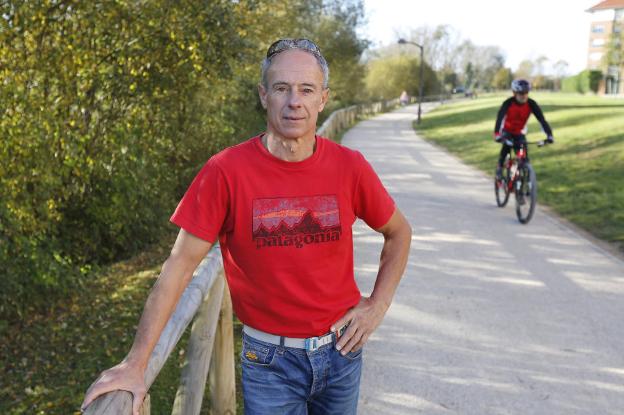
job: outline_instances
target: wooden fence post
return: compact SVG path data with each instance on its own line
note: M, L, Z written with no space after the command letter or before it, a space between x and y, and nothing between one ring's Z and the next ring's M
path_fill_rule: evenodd
M180 384L176 394L172 410L172 415L198 415L201 410L202 402L214 344L216 331L220 313L224 289L224 278L221 272L200 307L197 317L192 326L190 339L188 344L185 362L182 371Z
M151 407L150 395L147 393L139 412L139 415L150 415Z
M212 363L209 375L209 387L211 399L211 415L236 415L235 364L233 333L233 325L232 304L229 289L226 282L223 289L223 297L219 321L213 353Z

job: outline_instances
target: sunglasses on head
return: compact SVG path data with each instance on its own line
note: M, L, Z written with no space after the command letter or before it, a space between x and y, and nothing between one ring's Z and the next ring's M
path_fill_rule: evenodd
M269 59L277 54L286 50L295 49L300 49L308 51L312 53L317 56L322 56L320 50L316 44L309 39L301 38L295 39L288 38L284 39L281 39L273 43L269 48L266 55L267 59Z

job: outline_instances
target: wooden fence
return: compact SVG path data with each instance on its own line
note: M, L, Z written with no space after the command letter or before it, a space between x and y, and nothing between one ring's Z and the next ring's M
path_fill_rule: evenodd
M325 121L317 131L317 135L329 138L334 139L343 131L353 125L359 117L364 116L372 115L380 112L384 112L394 108L399 105L399 98L391 100L372 103L355 105L334 111Z
M181 380L175 399L171 415L196 415L200 413L205 386L208 380L210 397L211 413L217 415L234 415L236 411L234 350L232 305L228 288L225 282L220 249L216 245L197 268L191 281L182 296L151 355L145 375L146 385L149 389L187 327L195 316L186 353L186 359L182 369ZM125 391L115 391L99 397L84 412L88 415L130 415L132 411L132 395ZM141 415L150 415L150 399L148 393L141 409Z
M364 104L355 105L334 111L325 121L317 131L317 135L329 138L334 139L343 131L352 126L359 118L373 115L379 113L388 111L400 106L400 101L397 97L396 99ZM423 102L441 101L452 99L452 95L433 95L423 97ZM408 103L411 104L418 102L418 97L410 97Z

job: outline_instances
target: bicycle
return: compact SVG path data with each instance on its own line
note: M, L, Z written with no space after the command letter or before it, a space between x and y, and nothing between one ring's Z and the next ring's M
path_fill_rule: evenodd
M505 207L508 201L510 193L513 191L516 199L516 215L521 224L527 224L533 216L537 200L537 180L535 172L533 168L526 158L526 152L523 146L516 152L515 157L511 154L515 153L510 151L505 160L502 169L500 178L496 174L494 183L496 200L498 207ZM549 142L545 141L539 141L537 142L527 142L527 145L536 145L541 148ZM510 139L505 139L505 144L513 148L513 143Z

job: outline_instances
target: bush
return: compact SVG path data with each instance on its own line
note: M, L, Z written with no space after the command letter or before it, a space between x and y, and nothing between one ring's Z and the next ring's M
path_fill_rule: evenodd
M65 294L79 283L83 264L105 262L131 254L160 236L167 218L188 178L178 175L181 168L200 163L235 130L232 121L224 122L219 107L221 89L206 88L205 80L222 79L218 85L230 85L234 68L225 64L238 58L237 51L244 50L234 19L234 6L226 2L213 2L197 11L188 3L171 8L165 0L146 3L127 2L82 2L77 4L28 2L2 7L0 65L4 82L0 98L0 106L4 111L0 124L3 147L0 154L0 191L2 202L0 213L2 248L0 252L2 289L0 295L2 316L24 313L26 308L37 307ZM192 106L200 94L216 104L206 108Z
M371 60L368 64L368 71L366 75L366 89L371 100L384 100L398 98L404 89L411 96L418 96L420 83L420 59L416 57L403 54L399 55L391 56ZM423 67L423 96L439 93L439 84L435 73L430 66L425 63Z
M590 91L596 93L598 92L598 89L603 76L601 71L593 70L585 70L574 76L565 78L562 81L561 88L562 92L577 93L586 93Z
M265 129L262 107L249 111L258 101L256 89L261 58L267 46L278 37L319 36L317 43L332 45L332 56L337 56L343 34L352 34L359 20L341 17L360 14L361 7L341 8L339 1L327 10L320 1L271 0L247 2L217 1L208 2L155 0L148 2L0 2L0 23L0 167L0 319L14 319L32 309L41 309L76 291L91 266L127 257L160 237L176 204L201 165L216 151ZM344 101L354 100L349 85L359 81L348 76L348 67L340 67L334 85ZM351 36L352 49L342 57L356 63L365 44ZM324 26L313 26L323 16Z

